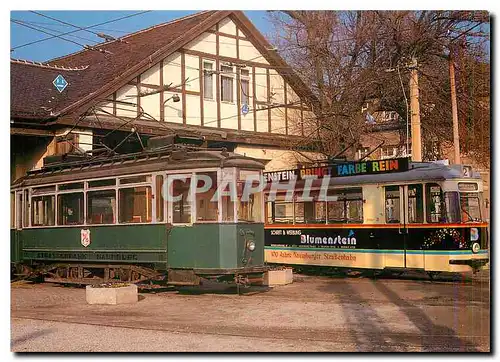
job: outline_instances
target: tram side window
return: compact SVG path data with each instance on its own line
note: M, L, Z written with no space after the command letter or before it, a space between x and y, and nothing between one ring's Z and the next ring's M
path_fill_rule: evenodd
M126 188L119 189L119 223L138 223L151 222L152 218L152 195L150 186L140 186L136 187Z
M210 184L210 188L204 192L196 192L196 215L197 221L203 222L210 221L218 221L218 200L212 201L212 199L217 189L217 172L209 172L205 173L196 173L197 183L197 190L205 190Z
M191 223L191 204L189 198L189 193L191 177L184 180L174 179L172 183L173 190L172 195L176 201L173 201L172 205L172 209L173 223Z
M113 190L107 190L91 191L87 192L87 224L114 224L116 219L116 192L113 188Z
M458 192L445 192L444 194L446 209L446 221L449 223L456 223L460 222L460 218L459 201Z
M58 194L58 225L74 225L83 224L84 220L84 196L83 192L78 193Z
M254 193L244 194L244 192L247 182L249 186L255 189L259 186L259 177L260 173L258 171L240 170L239 173L239 177L237 183L237 213L238 221L247 222L262 222L262 191ZM245 195L246 200L242 199Z
M326 219L326 203L323 201L318 201L319 191L312 191L309 196L312 197L312 201L307 201L305 202L301 201L301 198L298 198L295 204L295 223L304 223L308 224L319 223L325 223Z
M293 203L290 201L285 201L285 194L280 195L278 194L275 201L267 201L267 221L269 224L278 223L286 223L293 224L293 217L294 213L293 208Z
M47 195L45 196L40 196L32 197L32 226L51 226L55 225L55 195Z
M427 223L438 223L443 221L444 212L444 206L442 190L438 184L426 184L426 197L427 219Z
M28 227L29 225L29 192L28 190L24 190L24 208L23 223L23 227Z
M399 186L386 186L385 189L385 205L386 223L399 223L401 219L400 218L400 195Z
M328 219L328 223L363 223L363 196L361 188L356 188L352 189L337 190L337 189L328 191L328 199L333 201L327 201Z
M422 223L424 218L423 213L423 189L421 184L415 184L413 185L408 185L408 217L409 223Z

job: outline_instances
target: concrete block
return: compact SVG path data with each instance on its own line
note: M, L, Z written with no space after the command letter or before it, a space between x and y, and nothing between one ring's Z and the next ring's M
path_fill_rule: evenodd
M138 301L138 289L136 285L132 284L127 286L113 287L92 286L90 285L86 286L86 300L88 304L109 304L114 305L118 304L135 303Z
M289 284L293 282L293 272L292 268L287 268L280 270L270 270L264 274L264 278L263 285L269 286L284 285Z

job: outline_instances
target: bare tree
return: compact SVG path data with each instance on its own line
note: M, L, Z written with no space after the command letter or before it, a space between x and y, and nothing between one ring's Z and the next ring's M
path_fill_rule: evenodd
M304 127L306 138L296 148L314 145L316 151L331 157L351 146L350 151L354 150L360 135L366 131L364 118L361 114L361 110L367 99L378 99L383 108L396 110L405 120L407 109L398 74L386 72L397 67L406 88L409 81L409 73L406 68L409 61L416 58L419 64L423 137L427 141L424 145L424 158L440 157L435 140L446 143L451 141L451 112L448 71L448 60L451 53L456 60L459 77L459 90L460 116L467 122L462 122L463 152L485 156L485 149L489 143L489 117L485 108L489 109L489 55L485 50L489 42L489 17L487 12L460 11L281 11L269 13L275 27L274 42L282 55L312 90L317 99L309 102L315 116L305 120ZM480 136L471 140L470 127L481 131Z

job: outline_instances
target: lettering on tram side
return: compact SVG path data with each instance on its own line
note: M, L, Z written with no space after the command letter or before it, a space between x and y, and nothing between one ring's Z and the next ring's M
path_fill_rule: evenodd
M159 261L165 261L165 256L161 253L148 253L139 255L134 253L121 253L111 252L89 253L45 251L24 251L25 257L36 259L65 260L75 260L98 261L140 261L146 259L153 259Z
M356 261L356 255L347 253L321 253L313 252L279 251L271 251L271 257L275 258L288 259L299 259L311 261L327 260L350 261Z
M265 230L265 243L267 246L278 245L282 245L304 247L312 247L345 248L356 248L357 244L357 239L354 230L342 229L318 229L314 230L292 229L272 229L270 230Z
M353 176L357 175L374 174L397 172L407 171L409 168L409 158L397 158L399 159L378 160L374 160L342 163L316 167L307 167L291 170L271 172L264 172L264 177L267 182L276 182L294 180L302 180L311 176L315 176L319 179L327 176L332 177Z

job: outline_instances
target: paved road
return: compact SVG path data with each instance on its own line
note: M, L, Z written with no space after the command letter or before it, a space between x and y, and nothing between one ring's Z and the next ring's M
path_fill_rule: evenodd
M103 306L85 304L85 290L44 284L19 283L12 286L11 347L13 351L266 351L489 351L490 320L489 295L489 278L484 275L469 281L445 282L441 281L319 277L313 276L297 276L293 284L267 290L255 289L242 296L233 295L234 290L215 288L198 290L188 289L151 294L142 294L139 302L133 305Z

